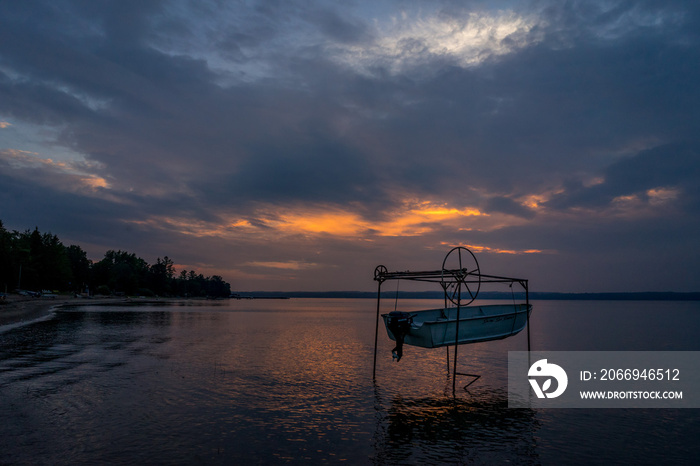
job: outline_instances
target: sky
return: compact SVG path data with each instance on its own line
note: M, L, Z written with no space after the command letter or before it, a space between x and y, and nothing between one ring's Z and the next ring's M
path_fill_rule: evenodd
M289 291L374 290L373 268L381 263L391 270L438 270L451 247L465 246L475 253L482 273L528 278L532 292L700 291L700 17L700 3L693 1L559 1L382 1L68 1L0 1L0 219L8 230L34 229L55 234L66 244L79 244L95 262L109 249L130 251L152 263L157 257L170 256L176 268L220 275L238 291L271 290Z

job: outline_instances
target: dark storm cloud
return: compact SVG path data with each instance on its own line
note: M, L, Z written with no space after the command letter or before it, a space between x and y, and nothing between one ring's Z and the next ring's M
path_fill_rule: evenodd
M242 85L224 89L215 83L216 77L201 60L164 54L140 42L144 33L147 13L135 5L111 5L108 9L89 8L95 27L101 31L92 41L85 42L72 37L52 42L40 28L26 28L34 24L27 15L4 32L21 42L43 44L32 48L26 57L20 47L7 47L6 61L26 76L16 80L6 79L2 91L8 97L5 111L39 123L68 122L75 125L63 135L63 140L91 158L105 164L115 184L127 189L133 186L149 189L179 186L197 188L197 181L189 179L210 170L232 174L225 183L240 181L240 185L229 187L239 200L253 196L274 197L274 193L286 188L285 198L306 197L316 191L322 200L329 197L328 183L333 184L334 199L341 200L343 186L357 192L357 175L367 184L372 176L358 161L343 154L353 151L339 142L303 142L299 148L293 146L297 131L318 133L334 110L314 97L265 86ZM351 41L350 27L340 28L341 20L327 11L320 15L322 29L331 29ZM308 145L315 146L328 146L323 153L309 153ZM276 138L276 154L263 147ZM228 186L212 187L220 192ZM250 147L263 148L251 152ZM98 108L88 108L93 102Z
M499 212L513 215L518 217L527 218L532 218L535 216L535 212L529 209L509 198L503 197L493 197L487 200L484 207L487 212Z
M450 80L445 75L437 79L436 93L449 89L461 105L443 106L448 113L431 121L438 131L453 132L463 143L465 167L469 160L476 162L469 170L490 182L499 174L508 184L543 183L551 175L604 166L610 162L608 148L622 148L633 141L654 138L663 141L692 137L698 122L697 104L700 56L697 47L668 44L655 51L647 51L649 39L631 40L628 47L618 48L605 44L582 44L570 50L554 50L542 44L481 70L484 74L458 70ZM467 155L470 150L478 156Z
M286 199L290 196L300 201L315 201L322 200L333 203L342 203L354 200L369 202L376 191L376 176L369 170L362 154L353 152L348 145L337 142L325 141L320 137L313 139L309 145L295 144L291 147L262 147L254 150L256 156L249 159L225 182L237 199L245 198L276 202ZM251 178L251 173L260 175Z
M600 207L609 205L613 200L621 196L638 195L644 201L648 201L649 191L660 188L670 189L677 188L682 196L682 204L687 213L696 215L700 212L696 209L700 203L698 184L700 177L700 143L676 143L662 146L642 152L634 156L625 158L608 166L603 172L604 181L591 187L571 186L564 194L553 199L548 205L556 208L585 207Z
M362 22L356 19L343 17L337 12L330 9L322 9L320 10L311 12L308 17L309 21L314 24L326 35L331 39L340 43L356 43L368 40L368 27Z
M127 229L120 219L127 218L133 213L133 206L96 199L79 193L71 193L25 179L7 176L7 167L1 163L2 172L0 176L0 200L2 220L12 219L12 226L5 224L9 229L16 228L20 230L37 227L43 232L48 230L58 234L63 241L81 243L77 240L88 243L104 244L105 240L113 242L115 248L128 241L123 236Z
M540 182L550 172L540 170L540 163L549 163L550 169L565 172L599 162L586 153L642 135L653 120L655 136L665 139L694 126L693 105L686 105L687 112L674 111L672 119L656 117L670 104L696 98L697 67L687 68L699 58L686 47L663 43L644 37L624 38L624 48L582 41L570 50L553 50L548 42L479 69L449 68L424 82L404 82L399 78L358 80L330 71L334 84L323 85L312 73L323 68L323 62L306 62L307 70L295 69L301 78L332 97L324 103L315 95L242 85L222 89L203 61L158 52L144 43L150 12L128 4L117 7L91 9L101 33L95 43L83 43L68 36L64 41L50 41L20 27L12 31L52 48L36 47L25 69L39 69L43 75L68 86L77 97L40 83L34 92L53 93L53 100L37 96L47 113L76 118L77 125L66 138L97 160L107 163L117 178L139 184L189 183L186 172L197 172L202 165L239 173L239 162L251 169L245 175L247 182L265 186L264 162L272 156L247 149L271 138L279 138L278 148L290 143L293 132L310 133L334 116L344 116L338 97L350 102L370 102L364 110L385 114L384 121L363 120L355 131L382 131L378 138L391 141L381 153L372 147L378 164L392 165L394 181L420 187L435 194L463 185L492 188L497 181L502 191L523 190L523 180ZM576 24L587 31L617 22L629 11L622 8L597 15L590 13ZM331 26L339 18L329 9L315 14L320 28L360 37L362 28ZM344 169L345 160L330 153L327 160L312 165L329 168L329 176L356 176L359 167ZM557 43L566 42L558 28L572 20L570 11L550 9L550 15L559 22L551 26ZM296 157L277 156L276 170L285 171L284 161L295 164ZM84 107L90 100L105 101L105 109L90 111ZM282 21L279 14L268 14L268 22ZM289 153L307 153L303 147L290 147ZM302 187L308 190L315 180L305 179ZM377 89L391 89L377 99ZM365 159L365 173L373 165ZM134 165L148 159L136 172ZM22 104L32 97L15 99ZM348 144L349 137L334 144ZM463 174L465 179L444 174Z

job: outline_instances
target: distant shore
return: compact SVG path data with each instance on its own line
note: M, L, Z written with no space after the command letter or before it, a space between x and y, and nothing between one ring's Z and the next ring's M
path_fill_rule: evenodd
M529 291L529 300L583 300L596 301L600 300L611 301L621 300L662 301L700 301L700 292L596 292L578 293L544 292ZM354 299L377 299L377 291L327 291L323 292L311 291L276 292L271 291L238 292L239 299L248 299L252 297L256 299L287 298L331 298ZM524 299L525 294L522 290L502 292L482 290L478 295L478 299ZM444 291L398 291L398 297L404 299L444 299ZM397 291L382 291L381 295L382 299L394 299L397 295Z

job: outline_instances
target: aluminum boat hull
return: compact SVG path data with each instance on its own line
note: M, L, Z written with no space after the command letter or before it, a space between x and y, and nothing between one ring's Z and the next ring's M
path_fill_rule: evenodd
M526 326L533 305L524 304L504 304L473 306L459 308L459 334L457 340L457 344L463 344L502 339L517 334ZM457 328L457 308L443 308L410 312L413 321L404 339L405 344L419 347L432 348L454 345ZM389 314L382 315L389 338L396 342L396 338L389 328L387 320Z

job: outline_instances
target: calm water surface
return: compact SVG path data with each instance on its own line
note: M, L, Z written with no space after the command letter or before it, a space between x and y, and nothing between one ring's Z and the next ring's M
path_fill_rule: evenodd
M181 306L80 307L57 312L51 319L0 332L0 464L283 464L287 463L412 464L694 464L700 461L700 412L690 409L533 410L507 408L507 351L527 349L526 332L505 340L460 347L459 370L482 375L480 380L453 399L445 349L405 347L402 361L396 364L391 357L392 342L380 326L376 383L372 381L375 315L374 300L294 299L195 303ZM533 350L700 350L700 302L623 302L535 301L531 329ZM404 300L400 311L438 306L434 301Z

